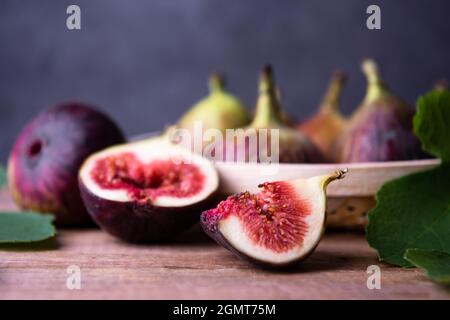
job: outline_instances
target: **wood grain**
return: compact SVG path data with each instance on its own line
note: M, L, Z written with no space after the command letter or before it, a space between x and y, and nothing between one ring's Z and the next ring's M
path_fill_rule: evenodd
M237 259L228 252L209 240L197 226L173 243L165 245L132 245L121 242L96 229L60 231L56 240L44 242L31 248L27 246L0 246L0 299L450 299L450 291L429 281L420 270L395 268L378 262L376 254L367 244L362 233L332 233L327 235L310 258L290 272L275 272L256 269ZM382 273L381 290L368 290L366 284L368 275L365 270L372 264L380 265ZM70 290L66 288L67 268L70 264L81 267L81 290ZM13 207L5 192L0 192L0 208Z

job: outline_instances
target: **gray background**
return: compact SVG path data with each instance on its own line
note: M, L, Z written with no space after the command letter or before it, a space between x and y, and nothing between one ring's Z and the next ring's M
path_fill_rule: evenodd
M129 135L158 130L164 125L173 122L194 102L206 94L206 77L213 69L227 73L230 88L250 107L254 106L257 74L262 64L270 61L274 65L278 81L283 91L285 109L299 118L304 118L311 114L321 97L331 71L337 67L348 72L350 78L343 99L345 113L350 113L363 97L365 85L359 66L360 59L368 55L379 60L385 77L395 92L412 102L438 79L450 76L450 30L448 17L450 6L448 0L419 1L403 0L390 1L336 0L323 1L205 0L164 0L142 1L133 0L11 1L0 0L0 161L4 162L15 138L25 123L40 110L59 101L75 99L93 103L111 115ZM82 31L68 31L65 25L66 7L70 4L79 4L82 11ZM382 31L370 31L365 27L366 9L369 4L379 4L382 9Z

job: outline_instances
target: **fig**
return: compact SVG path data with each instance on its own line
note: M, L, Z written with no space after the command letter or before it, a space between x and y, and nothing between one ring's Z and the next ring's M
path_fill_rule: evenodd
M76 102L67 102L55 106L43 111L27 124L18 137L9 156L8 167L8 176L9 188L16 203L22 209L55 214L55 224L62 226L77 226L92 222L83 205L78 188L78 171L85 158L95 152L117 143L122 143L125 139L121 131L109 117L89 106Z
M326 188L330 182L345 177L346 169L330 174L312 177L307 179L299 179L288 181L267 182L259 185L260 192L256 194L245 192L233 195L218 204L216 208L203 212L201 216L201 224L204 231L220 245L226 248L239 257L258 266L276 268L291 267L306 258L317 246L324 232L326 217Z
M441 79L437 81L436 81L433 87L433 90L440 91L444 91L449 90L449 83L447 79Z
M412 131L412 121L415 111L411 106L401 99L392 94L383 80L380 75L375 61L367 59L362 62L362 69L366 76L368 82L366 96L361 104L351 117L348 127L343 136L341 162L358 162L389 161L418 159L426 157L421 148L421 144Z
M290 127L294 127L295 126L297 121L296 121L295 117L284 110L280 108L280 118L282 122L283 123L288 126ZM282 100L283 96L280 88L278 87L275 88L275 93L277 101L277 102L281 107L282 103Z
M339 112L340 104L340 99L343 87L346 81L346 77L344 73L337 71L332 75L328 89L316 113L310 118L298 126L298 129L318 147L328 162L339 162L339 152L337 147L337 143L346 125L346 118Z
M241 161L250 162L266 162L260 157L263 155L269 155L273 156L277 151L278 161L284 163L305 163L322 162L323 158L317 147L308 139L302 134L295 129L288 126L285 119L283 119L279 95L276 88L272 68L270 65L266 65L261 73L259 84L259 95L256 108L255 115L250 125L242 130L236 132L232 139L228 137L223 152L225 161L232 162L237 162ZM274 136L273 131L277 131L277 136ZM254 145L252 148L252 140Z
M197 222L202 211L214 204L216 194L218 187L218 175L212 163L207 159L184 148L173 144L164 136L111 147L94 154L87 159L82 166L79 173L79 182L81 194L88 211L92 218L103 230L116 237L129 242L160 242L170 240Z
M249 121L248 113L242 103L234 96L226 90L225 81L222 75L218 73L213 73L209 79L209 95L194 105L178 122L178 127L192 130L197 121L202 124L202 129L205 130L212 128L223 131L229 128L237 128L247 125Z

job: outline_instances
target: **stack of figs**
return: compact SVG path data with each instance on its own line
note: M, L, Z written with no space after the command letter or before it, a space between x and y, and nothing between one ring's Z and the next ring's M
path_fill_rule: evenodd
M266 66L261 73L259 87L259 95L253 120L249 121L248 113L239 100L226 91L220 76L214 73L209 82L216 82L222 85L212 85L210 95L188 111L178 123L179 127L192 129L194 123L200 121L203 125L203 129L214 128L224 130L232 128L255 129L279 129L279 163L318 163L323 162L336 163L409 160L427 157L422 151L420 144L412 130L412 119L415 112L414 108L391 92L379 73L376 63L370 59L362 61L362 68L367 80L366 95L361 103L349 118L340 113L340 98L347 78L343 72L337 71L332 74L328 88L315 114L309 119L297 124L282 110L279 92L275 84L271 66ZM234 150L214 150L213 160L238 161ZM256 155L251 154L249 149L241 161L260 161ZM212 152L202 152L207 156Z
M333 73L329 86L315 115L297 125L281 108L281 99L272 68L268 65L261 71L255 112L251 116L240 100L227 91L222 75L214 74L209 79L210 94L195 105L172 127L159 136L139 141L127 142L118 126L106 115L90 106L78 103L64 103L45 110L29 123L19 136L10 155L8 167L9 187L16 202L21 208L55 214L58 226L76 226L94 222L109 234L130 242L157 242L171 240L200 220L204 231L222 245L239 256L256 264L271 267L286 267L307 257L317 245L324 230L326 201L326 188L330 182L344 178L347 171L343 169L313 178L288 181L271 181L260 185L260 193L252 194L245 190L218 203L220 179L212 160L227 161L264 162L260 155L277 151L280 163L340 163L406 160L426 157L412 131L413 107L391 93L381 76L374 61L367 59L362 62L362 69L367 79L367 93L361 104L349 118L340 113L340 98L346 79L342 72ZM180 133L194 133L199 123L202 136L211 128L217 134L224 134L229 129L238 129L232 137L233 141L219 144L212 134L200 143L200 154L192 149L194 142L180 143ZM265 133L268 141L277 143L261 144L259 133ZM250 132L256 137L257 147L252 148Z

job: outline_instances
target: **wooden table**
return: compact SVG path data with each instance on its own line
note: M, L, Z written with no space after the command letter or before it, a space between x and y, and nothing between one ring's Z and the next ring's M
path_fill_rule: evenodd
M295 269L288 272L274 272L256 269L237 259L228 252L208 239L199 228L195 227L171 245L130 245L115 239L99 230L93 229L59 231L57 238L34 246L0 246L0 299L450 299L450 289L431 283L420 270L395 268L378 262L376 252L367 245L363 234L347 233L328 233L311 257ZM368 276L367 267L374 264L381 267L381 290L369 290L366 285ZM69 290L66 285L67 268L72 265L79 266L81 273L81 290ZM4 190L0 195L0 208L15 208Z

